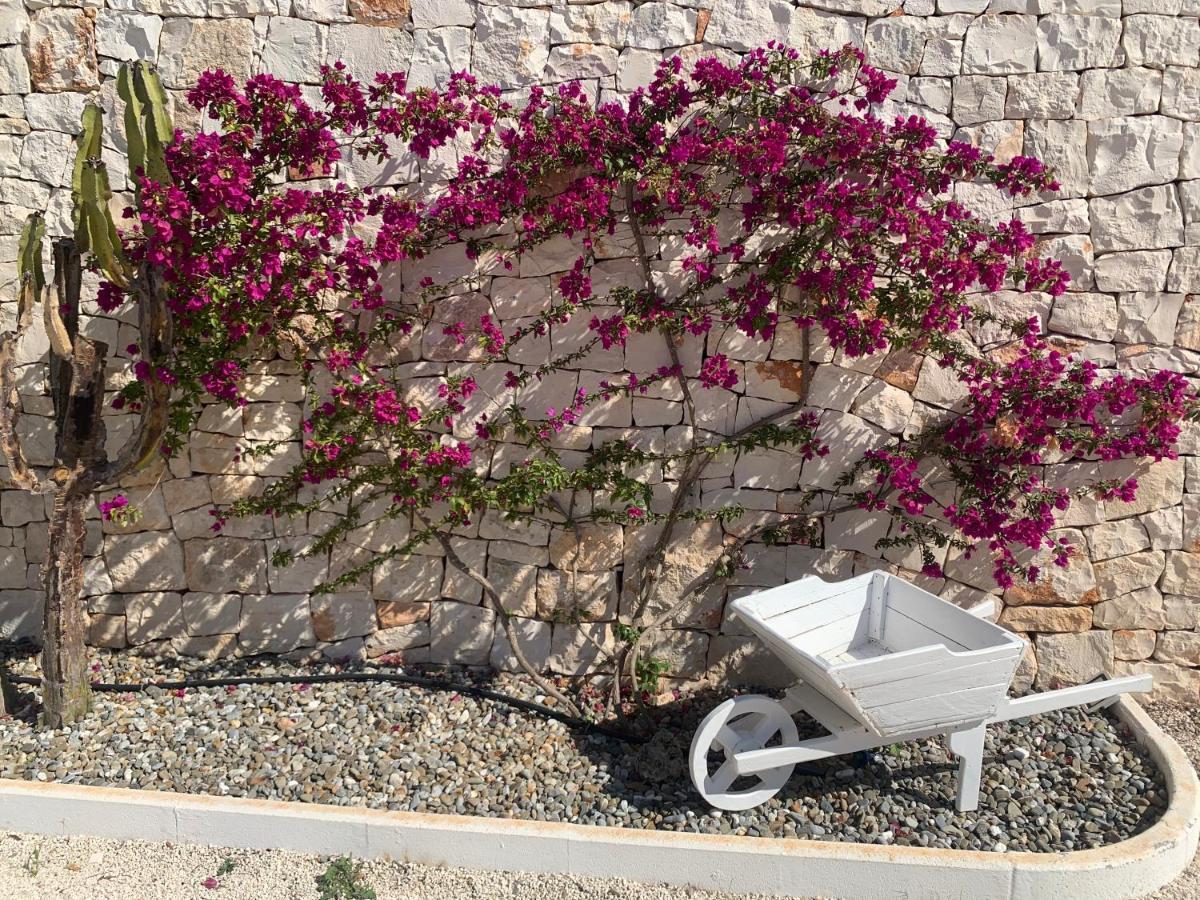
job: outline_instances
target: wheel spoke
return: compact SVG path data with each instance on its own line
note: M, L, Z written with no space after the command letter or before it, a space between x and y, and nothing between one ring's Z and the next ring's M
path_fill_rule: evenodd
M737 747L741 739L741 735L731 726L725 724L718 732L713 739L714 744L718 745L729 754L736 752Z
M779 724L773 717L764 715L762 721L752 730L751 734L756 748L762 748L770 738L779 731Z
M718 793L725 792L737 778L736 766L734 760L728 759L708 778L705 790Z

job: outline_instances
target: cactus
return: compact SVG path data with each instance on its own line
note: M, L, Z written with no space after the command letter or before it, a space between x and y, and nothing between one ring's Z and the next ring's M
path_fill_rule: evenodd
M108 170L102 158L103 109L91 103L84 108L72 176L73 237L56 240L53 247L55 296L51 296L43 266L44 214L36 212L28 217L20 237L18 267L20 287L16 328L0 337L0 442L15 484L31 492L53 495L47 566L42 570L46 593L42 651L43 724L52 728L70 724L88 709L90 698L83 634L86 618L80 601L86 506L94 493L153 457L145 449L158 447L166 422L169 389L158 384L147 390L137 431L112 462L104 449L103 395L107 345L79 334L80 293L84 255L109 280L137 300L143 353L158 356L170 349L170 321L161 274L146 265L134 267L127 258L111 209L112 194ZM51 347L49 374L57 428L54 464L44 476L28 466L16 430L19 413L14 371L15 348L32 319L32 308L41 301ZM120 67L117 90L126 104L123 122L128 138L130 175L135 188L135 206L141 202L143 176L164 184L168 177L165 154L173 135L164 92L151 65L141 61Z

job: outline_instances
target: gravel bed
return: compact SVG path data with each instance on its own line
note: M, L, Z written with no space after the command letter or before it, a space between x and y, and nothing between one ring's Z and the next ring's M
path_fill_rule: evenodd
M1075 708L989 728L980 809L960 815L954 809L955 768L938 739L888 747L860 758L840 757L793 778L775 799L754 810L734 814L710 809L693 793L686 771L687 751L695 725L723 695L699 693L659 708L653 737L641 745L572 730L560 722L463 694L368 683L262 685L98 695L87 719L70 730L40 732L28 722L32 707L14 719L0 720L0 777L386 808L653 829L966 849L1052 851L1083 849L1123 840L1150 826L1159 816L1167 798L1161 776L1147 756L1108 715ZM299 667L277 661L166 665L127 654L100 653L93 667L97 680L122 682L235 674L308 674L333 671L331 666ZM523 678L456 672L499 690L543 701ZM22 660L12 670L30 675L34 661Z

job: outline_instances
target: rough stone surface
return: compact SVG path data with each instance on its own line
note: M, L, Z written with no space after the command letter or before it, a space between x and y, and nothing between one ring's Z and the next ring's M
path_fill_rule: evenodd
M688 60L711 51L726 60L775 38L806 54L852 42L899 81L881 116L924 114L943 138L961 140L1005 160L1021 153L1040 157L1055 169L1062 191L1010 200L989 186L963 186L953 197L988 218L1017 217L1038 237L1037 251L1060 257L1072 278L1070 293L1056 299L1007 290L972 296L973 302L1000 316L1035 316L1059 346L1095 361L1103 372L1165 366L1200 376L1200 9L1194 0L909 0L630 2L421 0L116 0L109 4L6 0L0 16L0 189L10 209L47 208L53 228L65 230L72 141L84 103L94 97L110 112L105 152L120 189L122 139L112 76L120 59L156 59L181 127L200 124L183 97L203 69L219 66L238 80L265 70L297 83L314 100L320 64L343 58L363 78L382 68L406 70L410 86L443 86L457 69L500 83L518 104L529 85L582 78L586 94L610 101L650 81L660 60L679 48ZM270 360L254 371L247 409L205 408L192 448L130 492L143 514L135 525L91 522L84 588L93 643L217 659L233 654L298 651L324 656L513 665L512 654L476 580L446 562L437 549L383 564L334 596L309 593L321 580L371 560L409 536L405 521L359 529L349 546L281 568L269 562L277 549L303 550L323 524L319 516L277 523L233 520L214 538L207 508L261 492L297 452L293 444L262 465L237 456L243 441L289 440L305 399L295 360ZM1164 695L1196 697L1200 676L1185 637L1200 628L1200 427L1183 433L1183 458L1136 471L1080 465L1095 477L1137 477L1141 486L1133 503L1078 500L1060 522L1080 555L1064 570L1043 564L1044 581L1005 591L1001 622L1032 637L1045 661L1026 657L1013 687L1081 675L1099 659L1155 672ZM712 461L696 496L701 503L737 503L747 510L740 520L685 529L668 549L658 600L667 604L713 564L723 543L802 503L803 486L830 486L862 449L943 421L965 396L946 371L916 352L852 360L817 342L811 398L832 453L809 463L785 453L757 451ZM588 638L613 642L612 627L638 600L637 562L649 548L653 529L595 525L578 545L571 531L484 518L452 539L458 556L499 583L535 665L581 672L597 653ZM945 581L920 579L917 554L874 546L889 530L882 516L837 515L823 526L825 549L749 547L746 568L706 593L656 646L676 677L768 678L780 667L726 610L727 599L814 573L837 579L884 564L966 606L996 592L987 555L948 554ZM726 335L720 344L742 376L734 391L694 391L701 427L728 432L797 398L803 371L798 332L785 323L769 349ZM39 567L45 558L46 500L0 491L0 634L36 635L40 619ZM689 434L678 394L664 390L599 406L559 437L570 460L618 435L651 449L685 447ZM507 326L544 310L575 249L562 240L526 256L515 271L477 280L450 312L495 313ZM634 336L625 351L597 352L538 386L538 401L553 407L625 369L651 370L670 361L653 336ZM355 184L421 185L446 176L462 148L449 146L420 161L406 157L383 165L348 157L337 174ZM599 240L593 286L641 286L628 235ZM427 388L465 353L429 334L412 345ZM449 247L418 265L404 264L397 285L417 283L424 265L479 279L459 247ZM676 474L652 464L636 472L665 504ZM1004 354L999 327L970 327L971 348ZM134 339L126 324L101 319L98 334L116 348ZM48 410L24 385L19 392L29 426ZM16 255L12 228L0 237L1 260ZM520 456L502 453L492 464L499 475ZM44 465L52 450L42 439L32 451ZM46 350L23 347L19 367ZM662 283L675 275L664 252Z

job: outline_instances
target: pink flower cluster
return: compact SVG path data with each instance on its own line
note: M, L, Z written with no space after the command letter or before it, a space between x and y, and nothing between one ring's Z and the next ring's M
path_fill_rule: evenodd
M578 83L533 90L519 109L467 74L455 74L443 90L409 89L402 73L381 73L364 85L339 65L325 70L319 104L271 76L255 76L240 88L220 70L203 75L188 100L222 126L205 134L177 135L168 153L169 185L145 181L134 230L125 236L130 257L158 268L167 282L178 341L170 359L146 360L121 402L137 404L146 379L170 380L178 396L167 446L179 446L205 396L244 404L249 359L273 350L301 360L313 410L303 423L303 462L253 504L279 514L306 510L296 493L323 484L339 499L366 495L458 526L488 507L516 515L551 509L563 491L584 490L608 498L625 522L654 516L648 487L629 475L638 464L673 460L624 446L569 466L561 450L595 405L664 385L738 393L740 365L719 349L728 333L752 345L819 335L848 358L895 349L930 354L954 368L969 394L961 415L937 433L878 447L860 465L876 475L870 490L850 481L838 486L861 506L895 513L914 541L930 541L929 522L989 547L1002 583L1021 567L1018 548L1047 548L1056 515L1071 498L1044 477L1049 452L1102 460L1171 457L1182 419L1196 415L1196 398L1179 375L1112 376L1062 355L1027 325L1001 358L964 355L953 339L974 317L971 292L1005 288L1063 294L1069 278L1057 262L1033 256L1035 239L1018 220L987 224L951 198L954 184L973 180L1018 195L1057 187L1037 160L1020 156L1003 163L960 141L940 146L933 126L914 115L886 122L872 112L896 84L850 47L803 65L790 49L768 45L731 64L715 59L664 61L651 84L621 102L593 103ZM473 311L471 277L408 283L399 295L388 274L458 242L467 258L511 276L545 241L571 239L579 252L544 309L513 324ZM618 353L636 336L652 334L708 347L699 360L608 380L551 405L540 399L552 375L597 352ZM435 194L348 185L335 177L352 154L377 163L409 154L424 160L453 144L457 166ZM815 436L817 421L797 412L789 425L744 434L740 448L776 446L810 458L830 452ZM413 342L431 344L447 365L433 392L407 383ZM612 257L614 244L645 258L640 280L598 278L596 264ZM939 504L926 484L931 461L951 472L956 498ZM126 299L117 287L104 284L99 303L112 312ZM511 467L496 462L511 443L527 448ZM528 349L535 340L553 349L548 358ZM1128 495L1134 484L1097 486Z

